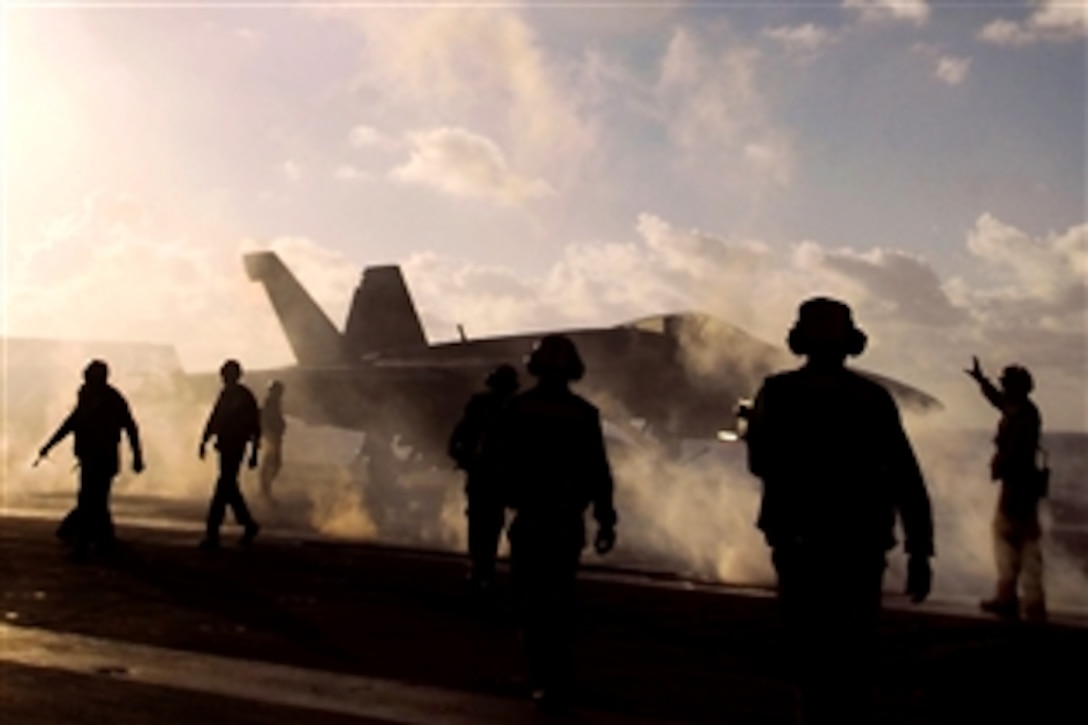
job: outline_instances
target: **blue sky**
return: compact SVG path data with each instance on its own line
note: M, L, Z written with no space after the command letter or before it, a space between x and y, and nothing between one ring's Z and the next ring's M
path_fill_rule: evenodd
M449 337L457 321L483 333L565 324L602 324L676 307L702 307L777 343L803 296L825 292L847 297L874 338L870 364L955 397L963 355L976 352L995 365L1023 359L1052 381L1040 390L1064 427L1084 427L1086 27L1085 4L1036 1L966 4L850 0L800 3L632 3L595 8L542 3L452 7L286 6L9 7L5 12L6 327L11 332L175 341L188 365L205 368L231 352L274 363L289 356L261 298L241 277L237 256L245 248L281 249L338 320L363 264L403 263L433 337ZM141 285L119 285L119 259L142 265ZM79 316L56 314L75 294L83 300Z

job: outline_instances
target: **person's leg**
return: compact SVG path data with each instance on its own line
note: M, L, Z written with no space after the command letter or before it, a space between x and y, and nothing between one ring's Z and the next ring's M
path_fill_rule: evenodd
M1018 539L1015 527L1009 519L999 511L995 517L993 525L993 541L995 560L997 571L997 581L995 597L982 603L982 609L1002 616L1013 617L1017 616L1019 604L1017 589L1021 566L1021 543Z
M1044 569L1041 542L1041 531L1037 517L1027 522L1021 551L1022 565L1021 573L1024 596L1024 616L1031 621L1045 621L1047 614L1047 610L1044 583Z
M471 564L471 580L477 584L487 585L493 582L497 552L504 522L504 510L500 503L483 494L470 494L467 516L468 522L468 547Z
M228 504L231 499L231 481L236 483L238 471L241 463L242 454L234 449L219 449L218 455L219 474L207 516L205 540L201 545L210 548L218 545L221 526L223 522Z

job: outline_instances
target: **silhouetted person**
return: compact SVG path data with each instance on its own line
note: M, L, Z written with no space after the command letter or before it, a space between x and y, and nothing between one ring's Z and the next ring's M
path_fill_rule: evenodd
M263 440L261 462L259 473L261 494L268 500L272 500L272 483L282 468L283 442L286 426L282 408L282 400L284 392L284 384L276 379L270 383L261 411L261 432Z
M500 481L505 502L516 513L509 529L511 571L519 607L534 699L543 710L565 710L572 700L574 680L573 646L576 573L581 553L586 544L585 513L590 504L598 526L595 541L596 552L604 555L614 547L617 516L613 504L613 481L605 448L599 413L593 405L570 390L569 384L583 377L585 367L571 339L558 335L544 336L528 358L528 372L539 380L535 386L513 398L484 444L483 464Z
M252 517L241 492L238 477L247 446L252 446L248 463L251 469L257 467L261 433L259 408L255 397L249 389L240 383L242 372L240 364L234 360L227 360L220 368L223 387L204 428L199 449L199 458L204 459L207 442L214 436L219 457L219 475L207 515L206 534L200 545L204 549L216 549L220 546L219 533L227 506L232 507L237 523L245 527L241 543L250 544L261 528Z
M468 551L471 560L470 583L479 588L488 588L493 583L498 546L505 520L505 508L498 481L479 463L485 438L510 399L519 387L517 372L512 366L503 363L489 374L485 382L487 390L473 395L466 406L463 416L454 429L449 442L448 453L466 474L465 492L467 501Z
M1040 544L1041 530L1037 507L1045 493L1036 464L1036 452L1040 445L1041 415L1029 396L1033 388L1033 380L1028 370L1016 364L1005 368L1000 379L1000 391L983 373L976 356L972 368L964 372L977 381L986 399L1001 412L990 469L991 479L1002 483L993 525L994 549L998 575L995 597L981 602L982 609L1006 618L1018 618L1020 614L1019 584L1024 585L1024 618L1037 621L1046 620L1046 608L1043 584L1043 564Z
M132 470L139 474L144 468L139 432L128 404L122 394L108 383L108 365L100 360L92 360L83 371L84 383L79 390L76 407L39 451L39 456L44 458L54 446L70 433L74 435L74 446L80 469L80 487L75 511L64 521L58 534L74 546L77 557L85 555L91 543L109 548L115 541L114 530L109 508L109 497L113 478L120 470L119 447L122 430L126 433L132 452Z
M894 401L884 387L845 368L845 357L860 355L867 339L854 325L849 307L835 300L814 297L801 305L798 320L787 338L791 351L808 359L800 369L767 377L748 416L747 438L750 470L764 482L758 525L772 550L782 617L800 691L801 709L806 723L867 722L872 671L876 666L874 642L879 616L887 551L893 548L896 511L901 515L909 557L907 591L917 603L927 598L931 584L930 558L933 554L933 530L930 498Z

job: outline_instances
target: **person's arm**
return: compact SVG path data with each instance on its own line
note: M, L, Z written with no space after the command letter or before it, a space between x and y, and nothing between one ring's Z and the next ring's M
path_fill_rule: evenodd
M133 471L139 473L143 471L144 467L142 448L138 427L132 415L130 407L125 399L119 396L122 409L122 425L126 433L132 452L133 461L132 462Z
M932 506L923 475L903 426L895 403L888 394L884 403L889 436L889 449L886 453L889 460L894 491L895 505L902 523L904 534L904 548L908 556L908 573L906 591L916 604L928 598L932 583L932 571L929 560L935 554Z
M78 407L69 414L39 451L39 457L44 458L48 456L49 451L65 437L74 430L75 419L78 409Z
M618 517L614 505L614 483L607 455L599 413L594 412L592 438L589 462L591 469L593 515L597 523L598 528L594 543L596 551L600 554L605 554L614 547L616 539L615 529Z
M205 456L206 444L216 432L218 428L222 399L222 393L220 393L208 417L202 433L199 449L199 456L202 460Z
M978 383L983 394L992 405L999 410L1003 410L1005 405L1005 398L1002 392L986 377L981 368L977 356L972 358L973 364L971 369L964 371Z

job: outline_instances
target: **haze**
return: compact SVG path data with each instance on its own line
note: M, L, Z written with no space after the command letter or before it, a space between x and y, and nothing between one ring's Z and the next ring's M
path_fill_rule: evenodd
M1085 9L1048 0L971 4L849 0L773 7L637 2L600 8L510 3L474 7L189 7L152 3L123 7L74 3L54 8L8 5L5 14L5 218L3 326L4 335L167 342L175 346L187 370L211 369L228 355L254 366L288 363L291 355L259 288L246 281L239 254L255 248L277 249L338 322L363 265L401 263L432 339L452 338L461 322L470 336L562 325L605 324L669 310L701 308L778 345L803 297L823 292L848 299L872 342L863 365L921 387L945 401L942 424L990 429L994 418L961 371L977 353L990 371L1015 360L1033 369L1047 429L1085 430L1087 238L1085 199Z

